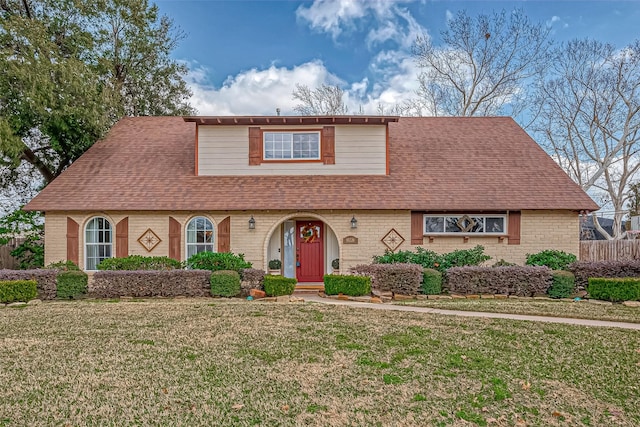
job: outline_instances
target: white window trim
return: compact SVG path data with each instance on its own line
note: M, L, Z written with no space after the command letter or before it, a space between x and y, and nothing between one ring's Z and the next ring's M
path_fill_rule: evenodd
M479 237L486 236L508 236L508 214L485 214L463 213L448 213L446 214L424 214L422 223L423 227L423 235L426 236L436 235L441 236L475 236ZM448 232L444 231L440 232L426 231L426 218L462 217L462 216L466 215L472 218L503 218L504 222L504 232Z
M272 130L266 130L262 132L263 157L263 161L269 162L270 161L280 161L287 162L306 161L310 160L313 161L318 161L322 160L322 136L321 131L317 130L284 131ZM266 142L265 140L266 134L292 134L291 143L291 158L266 158ZM318 134L318 157L311 157L297 158L293 157L293 134Z
M184 227L184 240L185 260L189 259L189 246L197 245L200 243L188 243L188 230L189 224L199 218L203 218L210 222L212 226L212 244L211 242L212 250L209 252L217 252L216 247L216 223L210 218L206 216L202 215L198 215L190 218L186 223Z
M97 264L95 269L88 269L88 253L87 249L88 245L94 246L103 245L109 245L111 249L111 255L107 258L113 258L115 250L114 238L114 234L115 230L111 220L103 216L93 216L88 219L85 223L83 233L84 254L83 252L84 259L84 263L85 271L97 271ZM96 242L94 243L87 243L87 226L95 219L102 219L106 221L109 225L111 241L107 243Z

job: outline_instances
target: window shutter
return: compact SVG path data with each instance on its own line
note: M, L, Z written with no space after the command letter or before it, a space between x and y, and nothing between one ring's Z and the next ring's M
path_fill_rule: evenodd
M424 232L423 225L423 212L411 212L411 245L423 245L423 236Z
M514 212L509 212L508 217L508 245L520 245L521 231L521 212L518 211Z
M67 260L74 262L77 266L79 263L79 224L69 217L67 217L67 232L66 236L67 240Z
M226 217L225 219L218 224L218 252L230 252L230 217Z
M128 256L128 217L126 217L116 224L116 257L123 258Z
M181 261L181 224L176 220L172 217L169 217L169 257L179 261Z
M261 131L259 127L249 127L249 165L260 165L262 161L263 150L262 143L262 136Z
M322 133L322 153L324 164L335 164L335 127L331 126L324 126Z

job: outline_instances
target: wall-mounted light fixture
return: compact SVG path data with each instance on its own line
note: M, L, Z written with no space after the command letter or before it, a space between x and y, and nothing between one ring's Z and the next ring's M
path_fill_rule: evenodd
M352 215L352 218L350 222L351 223L351 227L352 229L356 229L357 227L357 220L354 215L353 217Z
M249 229L251 230L255 229L256 222L252 214L251 217L248 222Z

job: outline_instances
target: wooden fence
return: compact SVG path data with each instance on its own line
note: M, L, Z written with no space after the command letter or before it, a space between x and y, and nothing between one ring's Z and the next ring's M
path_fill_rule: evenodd
M14 249L21 243L21 239L12 239L8 244L0 246L0 269L14 269L18 268L19 262L9 254Z
M583 261L623 260L634 259L640 259L640 240L612 240L608 241L581 241L579 259Z

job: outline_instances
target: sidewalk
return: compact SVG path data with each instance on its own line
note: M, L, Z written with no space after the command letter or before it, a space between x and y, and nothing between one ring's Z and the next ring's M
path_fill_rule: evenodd
M604 327L609 327L636 330L640 330L640 323L635 323L580 319L553 317L499 313L483 312L461 311L403 305L370 303L338 300L327 298L323 298L316 295L303 295L305 302L310 302L372 309L411 312L469 317L504 319L556 323L585 326Z

